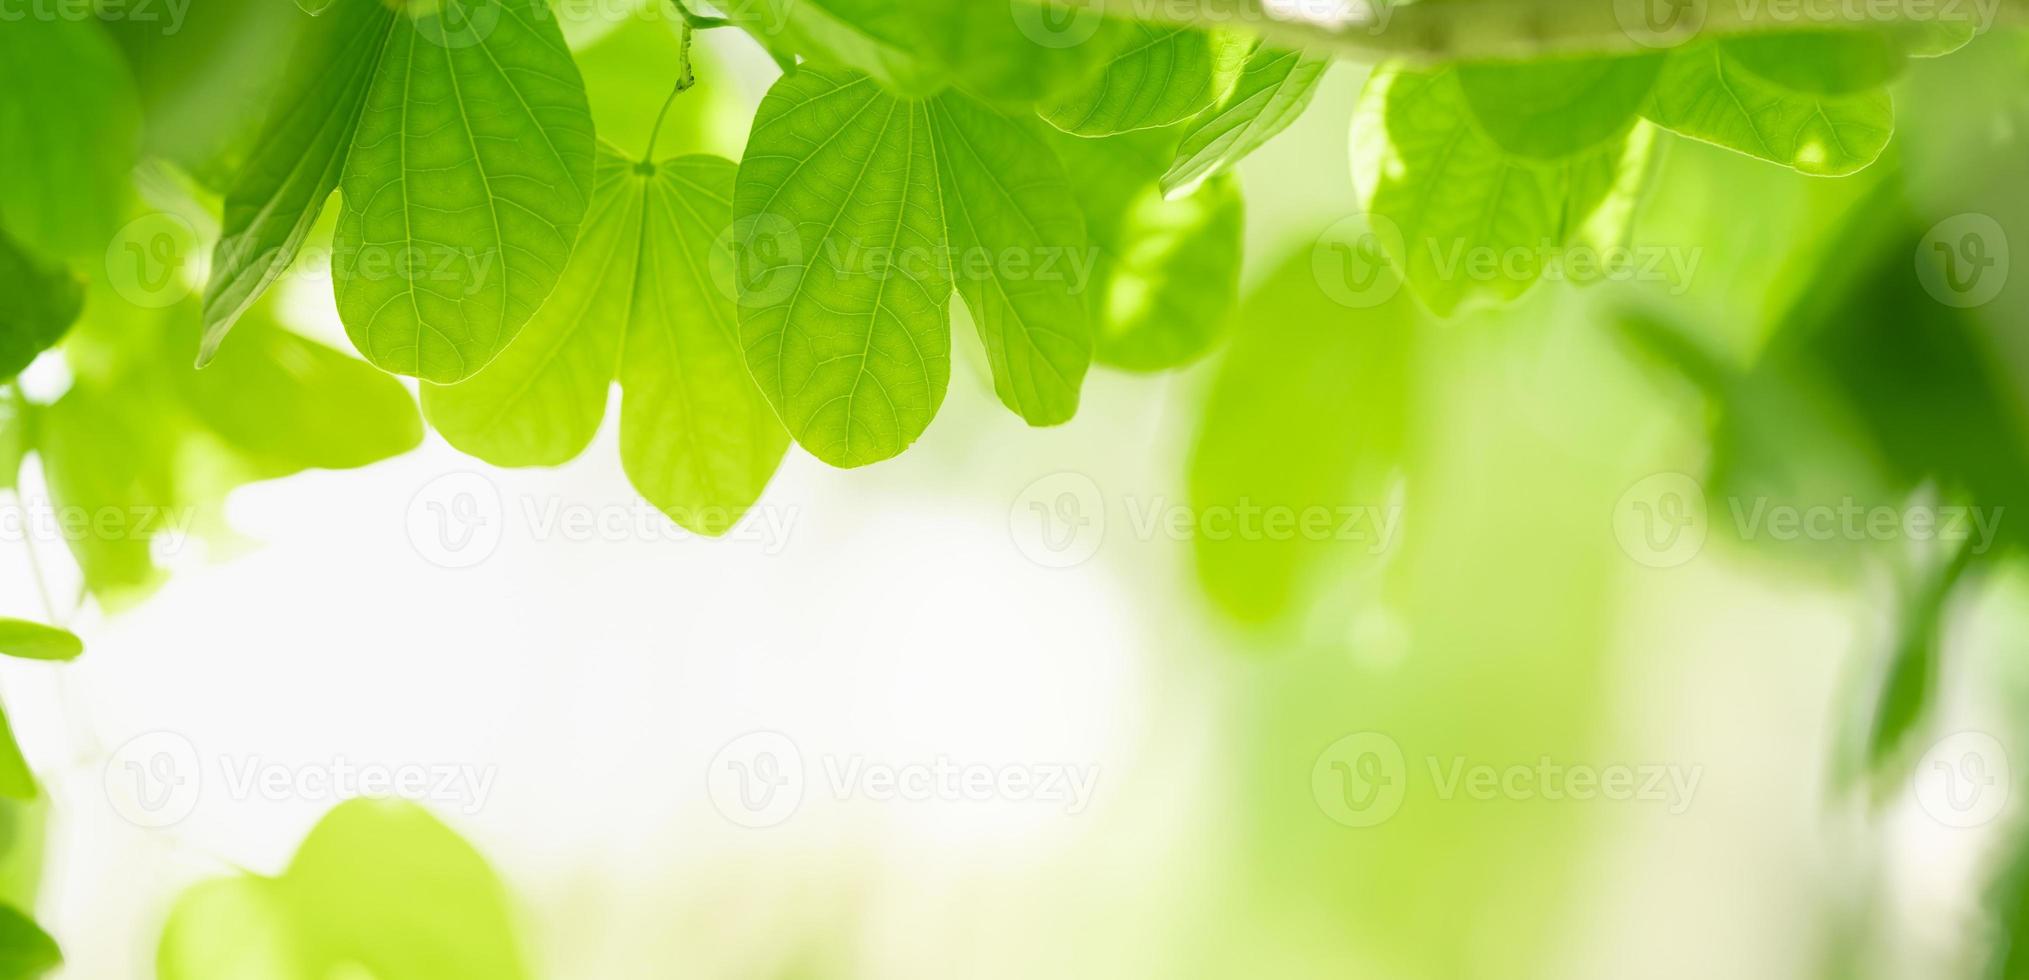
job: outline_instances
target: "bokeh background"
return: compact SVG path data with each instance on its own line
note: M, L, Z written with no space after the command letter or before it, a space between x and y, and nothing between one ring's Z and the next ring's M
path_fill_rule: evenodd
M496 869L529 974L542 977L1948 977L2001 972L2018 900L2025 643L2029 585L2012 539L2028 464L2029 275L1972 310L1936 301L1922 274L1941 222L1976 213L2029 247L2029 45L1999 33L1902 81L1897 146L1867 174L1829 182L1664 137L1635 243L1691 262L1689 275L1584 288L1547 283L1513 306L1439 322L1403 297L1365 309L1332 299L1329 230L1358 215L1346 144L1365 67L1337 64L1303 120L1241 168L1247 209L1244 297L1225 348L1190 370L1151 377L1096 371L1074 423L1030 431L999 407L966 324L947 405L920 444L893 463L840 473L794 449L754 516L726 541L682 537L640 504L617 466L614 424L579 461L556 470L496 471L430 437L418 452L357 472L307 474L236 491L227 510L241 547L170 546L171 582L134 610L72 618L90 652L73 666L0 663L0 691L49 798L15 828L46 857L38 909L80 979L150 977L170 910L192 885L243 871L277 874L340 792L234 790L235 773L409 766L457 776L423 802ZM649 13L565 10L605 136L637 152L672 77L673 24ZM682 97L664 148L738 155L747 118L777 69L749 40L721 30L701 38L698 88ZM1998 531L1968 542L1896 531L1785 539L1738 514L1844 506L1976 508ZM1004 788L905 800L835 774L939 766L1091 780L1078 799ZM1268 540L1162 523L1249 504L1355 515L1390 533ZM289 325L344 347L327 284L312 270L288 283ZM26 561L0 560L7 613L40 615ZM38 544L59 604L76 588L55 543ZM40 364L23 384L61 391L62 365Z

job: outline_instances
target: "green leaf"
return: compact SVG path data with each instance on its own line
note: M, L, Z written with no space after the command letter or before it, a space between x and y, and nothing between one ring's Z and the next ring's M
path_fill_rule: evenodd
M414 399L400 383L356 358L296 334L274 320L271 307L260 306L245 317L238 342L202 371L179 370L172 373L181 402L197 421L261 471L279 476L310 469L354 469L405 453L421 444L422 427ZM174 349L188 349L179 337L171 342Z
M1081 176L1072 186L1085 217L1088 235L1098 258L1085 291L1095 334L1097 361L1111 366L1138 371L1160 371L1185 365L1211 349L1224 334L1239 293L1244 214L1238 180L1228 173L1215 176L1187 195L1165 199L1157 179L1174 158L1179 133L1169 130L1097 139L1058 137L1052 145L1070 172Z
M49 660L66 661L74 659L82 653L83 645L77 636L65 630L31 621L0 617L0 655L36 660Z
M1695 43L1669 53L1645 113L1650 120L1674 132L1784 165L1813 176L1840 176L1857 172L1874 162L1885 148L1895 127L1891 97L1878 83L1879 65L1863 58L1849 61L1835 55L1840 46L1810 37L1784 35L1743 44L1739 41ZM1791 80L1820 72L1810 91L1762 74L1768 70ZM1789 57L1798 60L1796 69L1778 69Z
M726 534L760 495L787 452L788 435L746 368L730 285L713 277L710 260L719 237L732 221L736 167L721 158L689 156L662 162L653 175L633 174L628 183L640 186L644 212L640 267L649 273L633 283L634 315L628 318L618 377L622 390L620 437L623 466L637 489L667 515L690 530L707 535Z
M185 893L174 906L158 947L156 966L160 980L315 980L356 974L382 980L519 980L528 976L502 884L479 852L425 811L410 803L358 799L335 806L307 836L287 870L276 878L245 876L201 884Z
M724 159L687 155L646 169L611 152L601 152L592 204L579 245L556 291L516 341L488 369L458 386L425 388L425 412L453 445L500 465L554 465L576 457L590 443L604 415L608 390L617 375L622 388L621 457L630 479L642 494L678 523L701 534L723 535L760 495L786 450L787 436L744 365L730 285L714 281L711 260L718 238L731 223L735 167Z
M0 904L0 980L33 980L62 965L63 957L55 941L28 916L12 905Z
M1645 129L1561 159L1543 160L1510 153L1484 133L1453 68L1427 73L1395 68L1377 72L1369 82L1354 121L1354 178L1368 209L1368 221L1403 278L1431 311L1447 317L1467 304L1512 302L1535 284L1558 250L1574 243L1616 241L1627 219L1635 183L1644 175L1649 138Z
M1189 193L1209 178L1232 167L1292 124L1306 110L1331 60L1292 50L1263 47L1252 55L1229 97L1217 109L1195 122L1178 148L1175 160L1161 182L1165 192L1175 197Z
M4 710L0 710L0 798L12 800L34 800L39 794L37 783L18 745Z
M1409 417L1410 355L1418 314L1402 294L1369 309L1347 309L1322 288L1312 256L1307 251L1282 264L1242 305L1233 343L1224 356L1204 408L1190 463L1190 498L1195 511L1281 508L1296 516L1324 508L1342 522L1343 508L1383 508L1404 451ZM1330 535L1230 535L1193 537L1198 575L1214 599L1230 614L1246 622L1271 622L1297 609L1335 555L1363 561L1378 555L1382 541L1332 541Z
M0 148L0 221L21 244L48 258L97 257L118 226L139 144L140 115L132 78L117 49L95 19L47 16L16 16L0 32Z
M83 288L77 278L63 268L46 263L26 253L0 229L0 380L11 379L28 366L41 352L55 345L80 315L83 304Z
M1054 0L1007 0L979 3L944 0L760 0L725 5L729 14L772 46L796 51L816 63L848 67L868 74L894 95L922 99L952 85L988 102L1028 104L1047 99L1089 80L1135 34L1132 24L1100 17L1096 11Z
M1761 78L1795 91L1819 95L1845 95L1877 89L1894 81L1908 68L1908 61L1893 35L1884 32L1843 31L1839 32L1795 32L1727 38L1719 42L1726 55Z
M1056 424L1073 415L1092 347L1085 307L1077 294L1089 262L1083 220L1072 200L1070 181L1033 122L1017 122L952 91L926 102L898 101L855 72L805 67L779 81L760 108L736 185L733 242L743 342L749 367L798 442L833 466L858 466L894 457L923 433L942 399L949 377L949 306L954 281L977 323L1001 401L1033 425Z
M64 350L74 376L72 387L54 403L32 408L34 442L55 507L80 519L61 530L89 589L103 607L120 608L144 597L163 580L155 552L197 533L230 540L221 512L226 493L247 482L278 478L310 468L349 468L405 452L420 441L420 420L403 384L356 359L288 332L261 306L243 319L236 343L205 371L192 370L186 356L203 328L194 302L159 311L138 309L96 292Z
M209 363L233 325L292 264L340 179L365 103L366 92L381 64L397 14L389 6L369 0L341 0L334 11L313 20L297 39L265 124L226 194L221 237L215 248L203 305L204 333L197 363Z
M1092 358L1092 338L1079 274L1088 258L1084 220L1072 198L1072 184L1060 162L1034 132L960 96L945 95L929 103L928 119L942 191L946 236L956 267L956 285L979 329L1000 400L1032 425L1058 425L1075 415L1083 380Z
M1558 160L1625 138L1634 125L1662 67L1661 55L1647 55L1625 58L1562 59L1519 63L1482 63L1457 66L1458 82L1482 131L1507 152L1536 159Z
M863 75L807 67L783 77L761 102L734 197L734 244L743 348L752 374L799 444L833 466L858 466L897 456L923 433L944 397L949 375L950 271L939 255L945 235L928 106L896 101Z
M1096 80L1065 95L1042 110L1043 117L1059 129L1083 136L1101 136L1173 125L1203 112L1231 93L1253 45L1249 37L1229 32L1144 24L1136 26L1137 40L1110 61Z
M584 85L544 0L443 0L440 8L394 19L340 180L345 199L333 246L338 310L355 345L378 367L439 383L457 382L479 371L508 343L552 291L570 255L590 190L595 141Z

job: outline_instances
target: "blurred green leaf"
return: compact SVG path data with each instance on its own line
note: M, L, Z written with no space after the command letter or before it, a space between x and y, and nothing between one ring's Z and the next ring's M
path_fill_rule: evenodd
M134 82L119 52L96 19L43 16L15 16L0 33L0 223L24 246L48 258L97 258L108 245L129 195L129 174L138 153L140 116Z
M56 344L80 315L83 305L83 288L77 279L67 270L27 254L0 229L0 381L11 379L25 369L41 352Z
M1365 310L1342 305L1324 289L1315 253L1294 255L1248 296L1235 319L1234 339L1223 357L1203 411L1189 466L1190 498L1194 512L1263 515L1272 510L1325 525L1270 534L1267 527L1194 535L1198 575L1213 598L1232 615L1247 622L1269 622L1298 611L1323 566L1335 558L1376 557L1390 544L1373 535L1356 541L1340 533L1349 518L1386 514L1391 484L1399 475L1408 428L1412 341L1419 328L1419 315L1404 293ZM1361 532L1392 532L1394 528L1365 527Z
M78 637L66 630L26 620L0 617L0 655L36 660L73 660L83 652L83 645Z
M1462 64L1456 68L1458 83L1479 127L1507 152L1535 159L1555 161L1578 155L1608 143L1625 140L1664 63L1659 54L1620 58L1563 59L1517 63Z
M412 803L361 800L343 803L331 810L305 839L287 870L276 878L245 877L205 883L186 892L173 909L158 948L156 966L159 980L322 980L352 972L382 980L519 980L527 975L501 884L482 856L446 826Z
M0 980L33 980L60 966L64 959L55 941L30 918L11 905L0 904Z

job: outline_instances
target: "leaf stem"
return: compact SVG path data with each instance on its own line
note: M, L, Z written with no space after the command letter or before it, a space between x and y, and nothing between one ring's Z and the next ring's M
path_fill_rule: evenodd
M646 154L641 162L643 166L652 169L655 163L655 148L663 125L678 96L693 87L696 82L691 55L694 31L688 11L683 8L680 0L672 0L679 10L684 12L685 18L680 30L680 44L678 60L679 76L673 89L659 111L648 141Z

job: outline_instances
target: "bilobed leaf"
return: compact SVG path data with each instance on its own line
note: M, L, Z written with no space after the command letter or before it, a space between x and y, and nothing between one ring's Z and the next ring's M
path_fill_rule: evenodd
M1588 239L1595 216L1623 217L1626 209L1608 207L1626 187L1625 174L1640 174L1649 141L1639 133L1558 159L1539 159L1511 153L1484 133L1452 68L1428 73L1395 69L1379 71L1369 82L1354 121L1354 177L1373 223L1389 230L1379 235L1396 268L1432 312L1447 316L1470 302L1510 302L1532 287L1553 257L1545 251Z
M948 383L950 274L940 254L945 235L927 106L896 100L862 74L808 67L786 75L769 93L758 111L734 195L734 248L743 348L752 374L798 443L833 466L859 466L896 456L922 434L941 403Z
M83 645L77 636L66 630L26 620L0 617L0 655L33 660L73 660L83 652Z
M26 368L38 354L56 344L79 316L83 303L83 286L69 271L28 254L0 229L0 381L9 380Z
M140 115L132 78L118 51L95 17L10 16L0 34L0 149L0 222L19 243L48 259L100 256L119 222L139 144Z
M1137 38L1107 64L1097 79L1064 95L1041 110L1044 118L1059 129L1083 136L1100 136L1168 126L1198 115L1230 93L1250 52L1252 39L1235 33L1174 26L1136 24Z
M624 177L632 164L602 151L596 168L595 191L576 249L556 289L516 339L484 371L454 386L424 386L423 405L427 419L454 447L500 466L553 466L575 458L590 444L604 416L623 330L633 306L633 284L640 277L641 195L629 194Z
M1839 57L1840 43L1807 36L1780 35L1747 43L1700 41L1669 53L1644 114L1665 129L1820 176L1841 176L1859 171L1879 158L1894 128L1892 100L1880 83L1881 66L1873 60ZM1794 69L1778 68L1791 58L1831 73L1817 75L1811 91L1763 75L1771 71L1795 81ZM1739 54L1748 50L1759 71Z
M306 837L286 871L275 879L247 875L201 884L183 895L173 909L158 948L156 964L160 980L312 980L356 974L383 980L520 980L528 975L502 884L481 854L422 808L407 802L355 799L334 807Z
M434 8L394 19L340 180L345 199L333 246L338 310L354 343L369 360L384 369L438 383L457 382L479 371L503 349L549 295L570 255L590 192L595 139L583 84L544 0L444 0Z
M1292 124L1309 104L1331 60L1293 50L1264 47L1253 53L1229 97L1216 109L1193 123L1177 151L1176 159L1162 179L1164 191L1173 196L1187 194L1204 181L1236 164Z
M632 286L633 315L628 318L619 367L622 400L620 433L622 464L637 489L667 515L695 533L724 535L759 497L787 451L788 435L746 369L730 283L714 280L710 257L721 234L732 222L736 167L717 157L685 156L658 164L653 174L631 173L629 183L643 199L640 276Z
M500 465L556 465L580 454L598 429L615 375L622 386L621 457L630 480L643 495L678 523L701 534L724 534L760 495L786 452L787 435L744 365L730 284L713 281L712 249L731 222L734 165L720 158L687 155L645 168L610 151L601 150L591 208L577 249L555 292L519 337L491 366L463 384L425 388L425 413L453 445Z
M220 239L216 246L204 299L205 328L198 363L209 362L234 324L291 265L340 179L370 85L382 61L397 12L376 0L334 0L335 8L305 26L288 58L289 68L272 101L267 120L226 196Z
M0 980L35 980L61 965L64 958L55 941L27 915L10 904L0 904Z
M1070 172L1080 175L1072 187L1084 215L1095 262L1081 291L1089 303L1098 362L1132 371L1158 371L1185 365L1210 349L1224 334L1239 292L1244 211L1237 179L1231 174L1216 175L1189 194L1165 198L1157 180L1174 157L1179 133L1165 130L1094 139L1061 136L1051 144Z
M1092 336L1076 276L1086 258L1086 230L1063 165L1033 132L956 94L930 101L928 115L956 286L978 326L1000 400L1032 425L1058 425L1075 415L1084 376L1092 358Z

